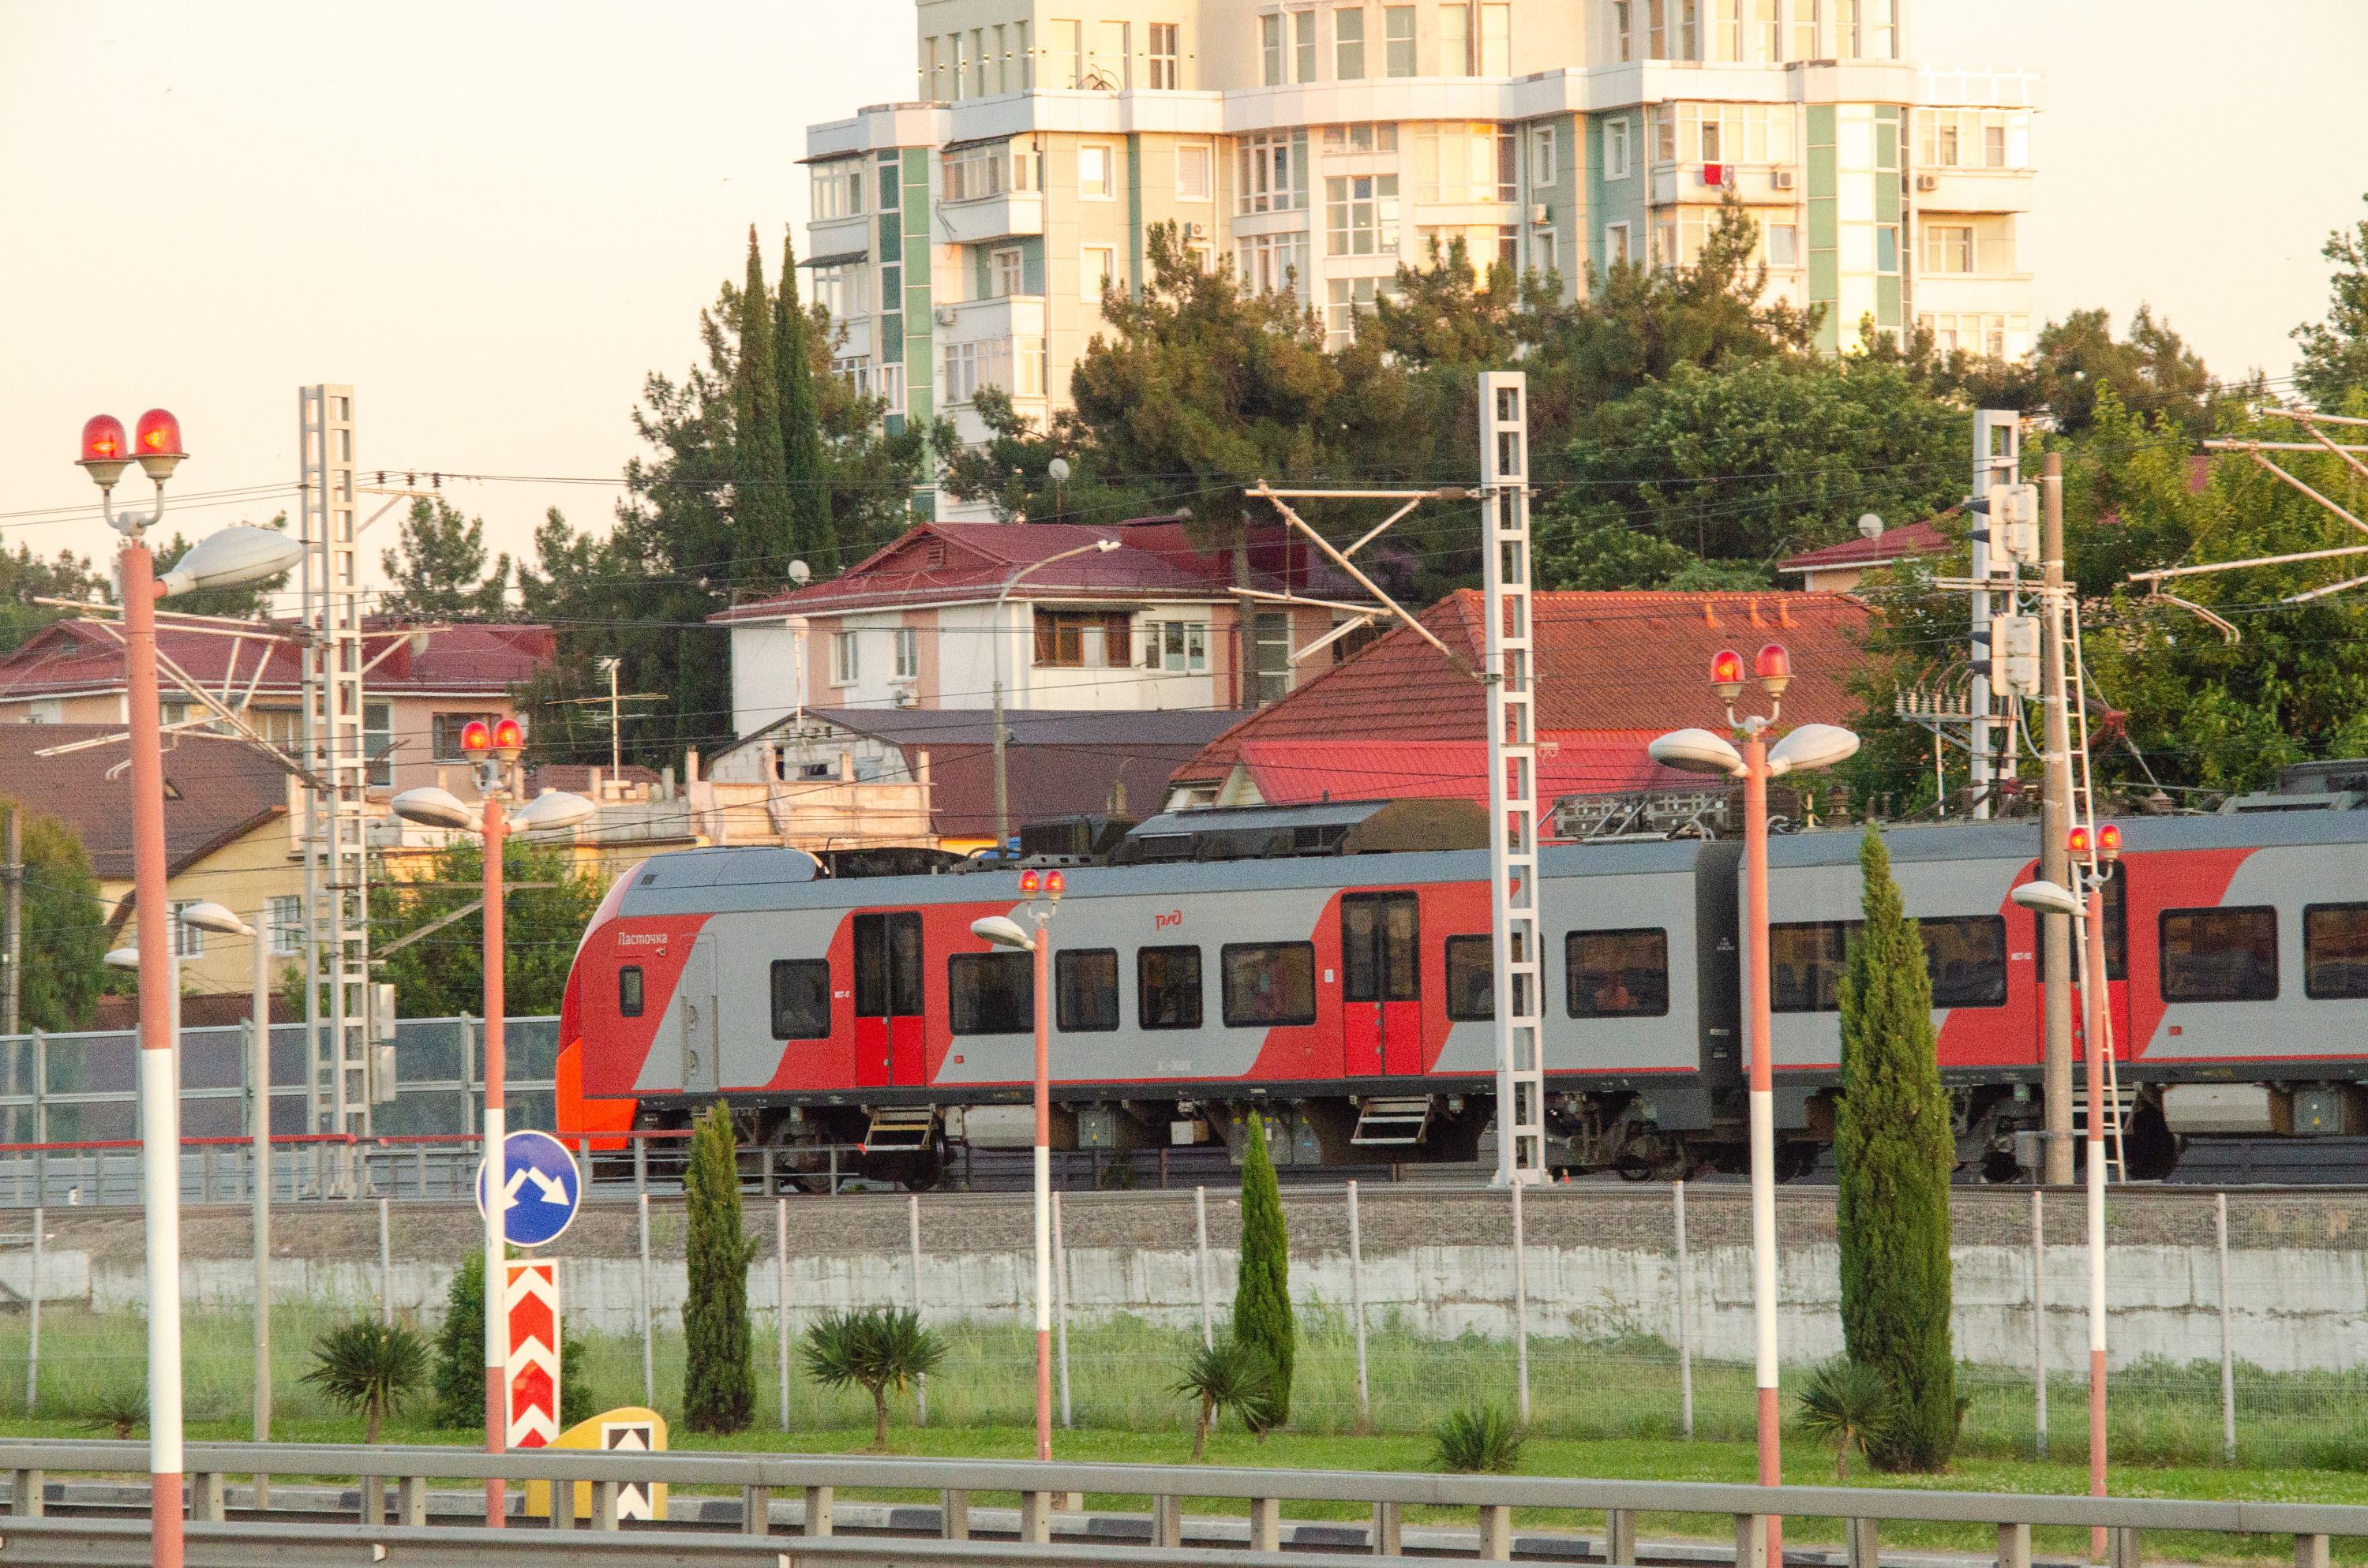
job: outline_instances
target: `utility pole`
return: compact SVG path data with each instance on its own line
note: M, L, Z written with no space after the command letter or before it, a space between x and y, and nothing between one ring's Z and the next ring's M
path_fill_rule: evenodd
M1993 684L1988 671L1992 606L1988 587L1996 540L1984 535L1993 532L1997 519L1991 518L1992 528L1976 528L1971 542L1971 628L1974 668L1969 687L1969 783L1973 798L1971 814L1977 821L1991 817L1994 782ZM1975 413L1972 494L1976 502L1986 501L1993 485L2018 483L2021 415L2015 411L1980 410Z
M2044 707L2044 765L2042 815L2042 879L2061 887L2069 884L2069 859L2066 843L2071 821L2073 785L2066 681L2065 567L2061 453L2051 451L2044 455L2042 483L2043 521L2043 653L2046 685ZM2043 1179L2050 1186L2069 1186L2074 1175L2072 1116L2073 949L2069 917L2043 912L2039 916L2044 992L2044 1099L2046 1135Z
M0 866L0 879L5 879L5 949L0 954L0 1036L16 1036L20 1029L22 949L22 888L24 873L21 853L20 809L13 803L0 809L5 814L5 866ZM13 1080L15 1056L11 1055L11 1075Z

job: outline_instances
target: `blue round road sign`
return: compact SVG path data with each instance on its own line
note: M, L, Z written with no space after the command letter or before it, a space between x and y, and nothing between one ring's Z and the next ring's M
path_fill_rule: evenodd
M510 1131L504 1140L503 1223L506 1240L526 1246L546 1245L564 1233L576 1213L581 1195L580 1175L567 1148L550 1133L529 1130ZM483 1213L488 1201L485 1161L480 1161L476 1187L477 1204Z

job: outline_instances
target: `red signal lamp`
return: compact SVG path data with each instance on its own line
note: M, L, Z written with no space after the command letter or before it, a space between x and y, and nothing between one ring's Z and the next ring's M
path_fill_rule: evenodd
M494 727L491 738L492 749L506 755L514 756L523 750L525 743L522 728L515 719L503 718Z
M1062 897L1065 888L1065 880L1063 872L1057 869L1047 872L1044 881L1045 889L1051 899L1056 903Z
M1740 653L1729 648L1713 653L1710 668L1710 682L1720 699L1730 702L1741 694L1746 679L1743 662Z
M466 754L480 755L489 752L493 744L492 729L483 721L472 720L464 726L461 740L461 750Z
M178 419L167 410L154 407L141 415L136 425L132 450L146 474L159 483L169 477L186 455Z
M2100 826L2097 833L2097 843L2099 858L2106 863L2117 862L2122 847L2122 833L2116 824L2106 824Z
M1788 651L1782 645L1772 642L1763 646L1757 654L1755 671L1760 684L1771 698L1781 698L1792 679L1792 673Z
M1032 899L1037 896L1040 890L1040 879L1038 871L1031 868L1022 871L1019 881L1019 890L1023 896Z
M2087 826L2076 826L2068 831L2066 842L2068 853L2076 858L2086 858L2090 856L2091 835Z
M78 461L102 488L111 488L131 460L122 422L111 415L103 414L90 417L83 426Z

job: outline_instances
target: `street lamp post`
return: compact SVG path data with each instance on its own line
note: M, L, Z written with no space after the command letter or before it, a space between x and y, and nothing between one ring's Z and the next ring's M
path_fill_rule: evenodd
M575 826L595 814L592 801L568 792L546 790L512 815L506 808L514 790L513 767L524 748L523 731L513 718L490 725L473 720L462 729L461 750L473 760L483 798L478 813L440 787L406 790L393 798L391 809L403 819L428 827L480 834L483 847L482 949L484 1004L484 1078L482 1189L484 1212L485 1415L487 1453L499 1455L506 1448L506 1369L507 1345L501 1308L506 1256L504 1158L506 1130L505 990L503 918L505 840L513 828L557 830ZM490 1477L484 1485L487 1527L502 1528L506 1508L506 1483Z
M972 923L973 935L1002 948L1028 952L1032 956L1034 1161L1033 1178L1036 1295L1036 1429L1038 1460L1051 1460L1051 1309L1053 1272L1051 1240L1049 1047L1051 1006L1048 975L1049 923L1064 891L1065 878L1058 869L1042 874L1032 868L1023 871L1019 883L1036 929L1031 933L1006 916L986 916Z
M992 744L997 858L1008 854L1009 832L1003 667L1009 635L1003 623L1003 610L1013 590L1031 574L1064 560L1090 552L1108 552L1120 549L1120 540L1103 538L1030 562L1011 573L996 599L993 619L994 673L992 683Z
M104 516L124 536L120 572L127 674L127 722L140 983L140 1135L147 1279L153 1562L159 1568L179 1568L184 1560L179 1252L177 1015L168 901L154 604L162 597L199 587L231 585L277 575L301 557L302 544L275 530L236 525L207 538L159 579L142 535L163 516L165 484L185 456L178 420L164 409L143 413L128 444L120 420L100 414L83 426L78 461L102 491ZM112 489L134 460L154 485L155 507L146 514L115 512Z
M1753 675L1771 702L1769 714L1736 718L1733 705L1747 685L1743 657L1732 649L1714 653L1709 674L1713 691L1725 706L1731 739L1704 729L1686 729L1658 737L1647 749L1656 761L1681 769L1724 775L1743 781L1745 802L1745 941L1748 983L1746 1018L1757 1388L1758 1479L1764 1487L1782 1485L1777 1308L1777 1241L1775 1226L1775 1141L1773 1121L1767 788L1771 778L1837 765L1857 752L1860 737L1847 729L1821 723L1804 724L1770 744L1767 735L1781 715L1781 699L1792 677L1789 655L1782 644L1769 643L1758 653ZM1782 1523L1770 1514L1767 1547L1770 1563L1782 1562Z

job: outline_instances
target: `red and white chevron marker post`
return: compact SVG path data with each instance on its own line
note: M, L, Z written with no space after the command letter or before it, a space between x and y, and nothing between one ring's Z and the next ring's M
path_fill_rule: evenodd
M550 1446L559 1436L560 1308L555 1263L550 1260L507 1261L504 1305L506 1323L506 1449L528 1449Z

